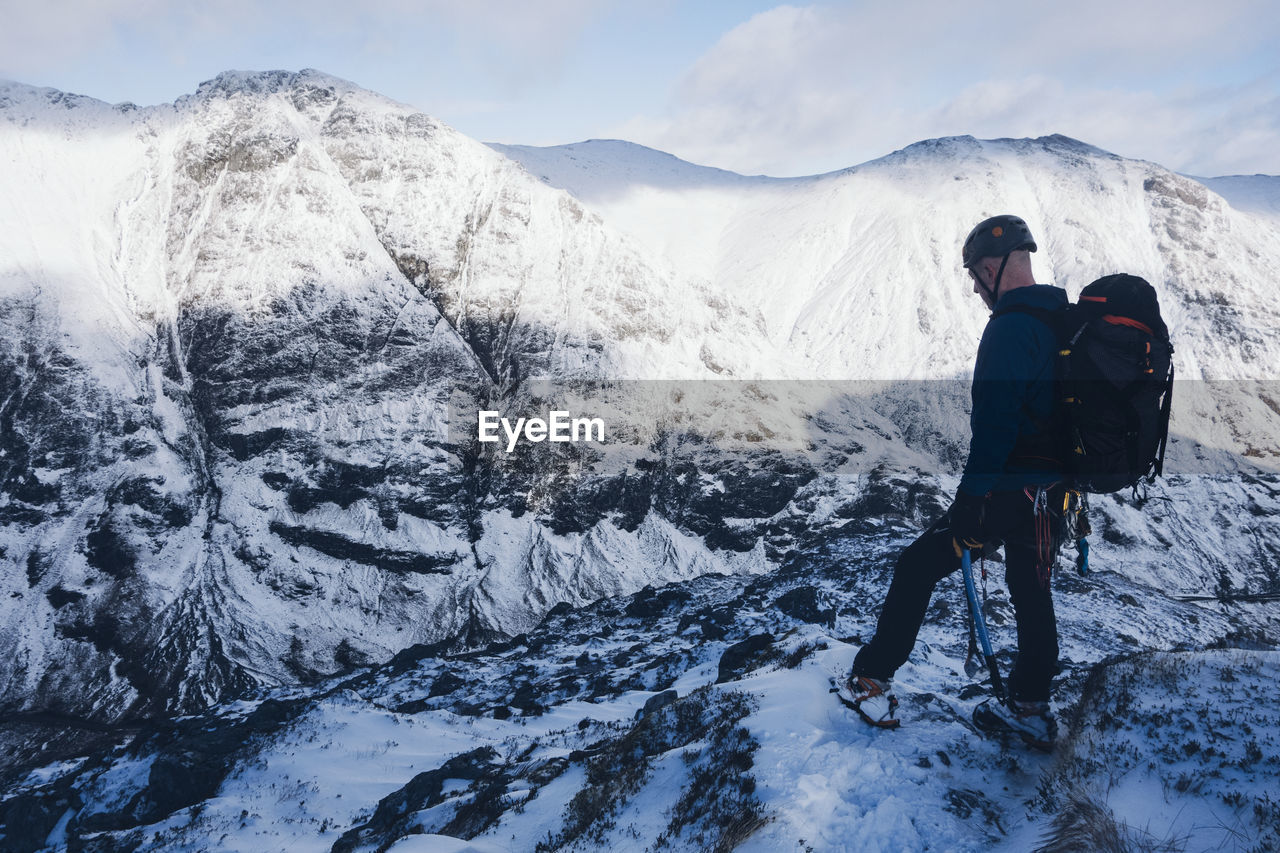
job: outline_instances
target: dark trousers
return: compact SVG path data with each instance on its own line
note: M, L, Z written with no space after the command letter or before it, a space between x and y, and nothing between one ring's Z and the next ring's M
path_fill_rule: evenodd
M1046 701L1049 697L1051 680L1057 669L1058 643L1046 555L1051 564L1062 529L1061 512L1050 512L1047 523L1042 516L1039 535L1033 501L1023 491L991 493L985 505L983 527L986 554L1004 546L1007 584L1016 615L1018 655L1015 666L1008 679L1011 696L1022 701ZM909 657L936 584L961 566L953 548L948 516L944 515L900 554L873 639L856 654L854 673L887 681ZM1049 491L1049 506L1061 507L1064 493L1058 487Z

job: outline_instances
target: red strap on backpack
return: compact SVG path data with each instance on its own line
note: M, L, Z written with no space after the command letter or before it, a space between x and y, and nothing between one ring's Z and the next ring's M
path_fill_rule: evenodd
M1114 325L1119 325L1132 327L1140 330L1149 335L1155 336L1153 330L1145 324L1132 318L1116 315L1107 314L1102 317L1104 321Z

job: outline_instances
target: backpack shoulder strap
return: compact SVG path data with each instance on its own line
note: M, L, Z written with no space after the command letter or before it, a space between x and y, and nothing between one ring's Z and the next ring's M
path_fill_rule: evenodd
M1001 309L993 314L993 319L1011 313L1019 313L1031 316L1048 326L1058 340L1063 340L1064 322L1067 312L1067 306L1057 310L1019 304L1014 304Z

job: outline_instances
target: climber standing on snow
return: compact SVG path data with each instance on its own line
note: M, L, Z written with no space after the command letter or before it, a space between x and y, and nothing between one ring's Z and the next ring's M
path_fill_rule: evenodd
M1020 217L1004 215L987 219L975 226L963 244L962 261L973 282L973 290L993 312L979 345L973 373L970 452L956 496L947 512L899 555L874 636L858 653L843 693L862 718L872 725L888 728L899 726L890 680L912 650L935 585L960 567L961 550L967 547L975 558L1005 547L1006 579L1016 616L1018 656L1009 680L1010 695L1007 704L990 698L975 711L974 720L981 728L1013 732L1033 747L1051 749L1058 728L1049 704L1051 680L1057 669L1058 643L1049 576L1062 528L1062 518L1048 508L1062 506L1065 491L1059 437L1052 435L1054 366L1057 347L1052 329L1031 314L1062 309L1069 301L1062 288L1034 283L1030 254L1038 249L1026 223Z

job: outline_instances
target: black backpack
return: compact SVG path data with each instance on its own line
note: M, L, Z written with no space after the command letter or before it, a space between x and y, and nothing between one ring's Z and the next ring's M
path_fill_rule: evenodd
M1162 473L1173 387L1172 346L1166 324L1161 317L1156 292L1146 280L1125 273L1102 277L1084 288L1077 303L1055 312L1018 305L1005 310L1034 315L1053 328L1060 346L1056 374L1056 406L1052 424L1039 426L1051 437L1077 490L1103 494L1135 486L1144 476L1150 481Z

